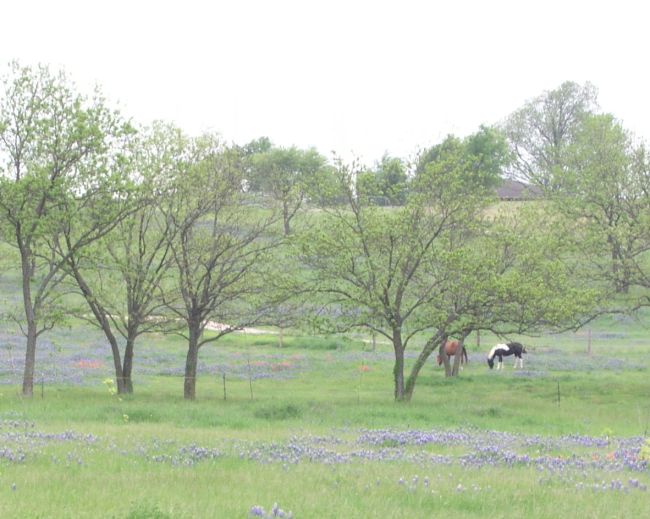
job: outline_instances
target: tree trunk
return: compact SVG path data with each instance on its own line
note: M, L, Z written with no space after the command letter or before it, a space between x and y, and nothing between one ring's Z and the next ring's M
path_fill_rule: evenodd
M404 371L404 350L401 335L401 330L393 330L393 342L395 358L394 371L393 369L394 379L394 397L396 401L401 401L405 400Z
M196 323L189 323L189 339L188 350L186 360L184 384L184 398L190 400L194 400L196 396L196 380L198 360L199 340L201 332L200 331L200 324Z
M108 313L105 309L97 300L77 265L71 258L67 263L81 292L88 305L100 326L108 342L112 352L117 390L118 394L130 393L132 390L127 392L118 342L112 330L108 317Z
M396 401L401 401L405 400L404 372L404 354L403 350L397 351L396 349L395 354L395 363L393 372L394 374L394 383L395 387L394 392L394 397Z
M135 337L130 334L127 338L124 356L124 361L122 373L124 384L124 393L131 394L133 393L132 368L133 364L133 360Z
M36 337L37 339L36 330L36 324L33 319L29 319L27 325L28 325L26 350L24 370L22 392L23 396L29 397L33 397L33 389L35 365Z
M622 293L624 294L628 292L629 278L629 274L623 263L623 257L620 246L612 235L608 235L608 241L611 247L612 267L612 274L614 279L615 289L617 293Z
M121 362L120 354L119 350L119 346L114 336L113 337L111 333L111 338L109 338L109 343L112 351L114 364L115 373L117 390L118 394L123 394L126 392L124 388L124 377Z
M23 301L27 326L27 337L22 392L23 396L29 397L33 396L33 389L35 365L35 356L37 337L38 337L35 307L32 303L31 286L32 276L35 270L34 259L28 247L23 245L20 239L18 240L21 256L22 285L23 291Z
M116 338L113 334L105 315L95 313L96 318L99 320L102 330L109 343L111 350L113 359L117 391L119 395L125 393L124 386L124 379L121 361L121 356L118 343Z
M439 342L440 338L436 336L430 339L425 345L414 365L406 381L405 388L405 400L410 401L412 398L416 381L419 373L432 353L436 348Z
M118 394L122 394L126 393L124 386L124 378L121 361L121 356L118 343L116 338L113 334L105 318L103 319L98 318L103 332L109 343L111 349L113 360L117 390Z

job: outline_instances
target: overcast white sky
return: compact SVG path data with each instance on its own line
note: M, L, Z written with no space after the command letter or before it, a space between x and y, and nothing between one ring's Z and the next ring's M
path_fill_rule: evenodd
M384 153L409 158L420 148L437 143L448 134L467 135L482 125L499 121L533 97L568 80L593 83L599 90L600 108L613 113L638 136L650 139L650 3L645 1L517 0L390 1L288 0L141 1L137 0L4 0L0 6L0 65L16 59L25 64L44 63L65 69L82 89L96 82L108 98L136 121L145 124L157 118L174 122L189 133L217 131L228 141L242 143L264 135L280 146L315 147L327 156L332 150L347 158L355 155L370 164Z

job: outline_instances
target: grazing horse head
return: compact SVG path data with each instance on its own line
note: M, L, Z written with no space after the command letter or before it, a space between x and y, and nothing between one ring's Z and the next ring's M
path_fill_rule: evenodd
M494 361L495 357L499 356L499 365L502 360L502 355L509 350L508 346L505 344L496 344L490 351L488 355L487 360L490 369L493 369L494 365Z
M502 369L503 356L515 355L515 368L518 364L523 369L523 361L522 354L527 352L524 346L518 342L511 342L506 344L498 344L492 348L486 360L491 370L494 366L494 361L495 357L498 357L498 364L497 369Z

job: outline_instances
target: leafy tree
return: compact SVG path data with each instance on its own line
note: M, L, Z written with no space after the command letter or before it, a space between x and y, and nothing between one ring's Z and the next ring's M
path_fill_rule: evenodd
M101 95L88 99L75 92L74 87L63 73L54 75L46 67L24 68L13 62L2 82L3 94L0 100L0 155L3 165L0 180L0 209L3 214L1 235L19 252L21 266L24 317L15 316L26 339L25 361L22 392L27 396L32 396L37 338L63 319L65 315L59 288L64 278L67 259L103 236L115 226L123 212L123 201L128 199L128 183L121 172L121 155L114 149L131 130L116 113L108 109Z
M380 200L383 196L383 190L378 177L375 171L368 169L362 169L356 173L355 186L357 195L362 198L369 201L375 201ZM379 205L389 205L387 204L376 204Z
M468 167L474 171L475 180L479 182L482 187L489 189L493 188L500 184L504 172L511 163L512 158L505 135L499 129L482 125L476 133L470 135L463 140L466 155L470 163Z
M266 153L270 151L273 146L269 138L264 136L253 140L246 144L238 147L242 162L242 168L244 172L244 176L243 181L245 190L253 193L262 191L261 180L260 176L256 174L254 163L254 158L259 154Z
M269 152L273 147L272 143L268 137L263 136L253 140L241 147L241 151L244 156L252 156L257 154Z
M396 400L410 399L410 394L404 388L405 351L410 341L419 333L432 328L435 323L422 317L437 298L445 296L437 290L449 272L438 272L439 276L431 275L438 255L444 255L451 235L460 237L469 231L485 204L485 191L475 188L471 181L477 173L466 168L463 154L446 155L419 178L417 187L404 207L384 209L371 205L363 196L357 196L352 184L357 168L339 164L341 183L347 187L348 207L328 211L317 226L307 231L300 239L300 257L313 277L305 282L306 287L324 298L324 322L338 330L365 327L389 339L392 343L395 357L394 371L394 395Z
M304 282L305 290L312 290L324 303L317 324L336 332L362 326L386 337L393 346L395 361L393 372L395 400L410 400L420 371L431 354L449 337L464 338L473 330L488 329L500 334L531 332L546 327L574 327L593 300L593 292L582 292L570 264L561 261L562 243L555 235L533 232L541 227L538 213L525 218L523 212L514 218L497 216L486 218L486 210L493 200L493 186L501 169L468 153L468 146L457 140L447 144L414 180L406 206L387 209L371 205L350 187L347 209L330 210L324 215L317 228L313 228L300 239L300 258L313 276ZM422 333L430 335L410 369L406 373L405 350ZM355 169L341 165L341 177L349 185ZM447 366L449 375L457 374Z
M499 213L475 227L472 236L459 243L449 242L445 248L447 252L436 256L434 264L430 265L431 275L443 280L438 286L440 294L422 318L431 323L435 332L427 342L414 363L406 383L406 392L411 393L420 370L432 352L440 349L449 336L463 340L471 331L488 330L500 336L515 334L533 334L541 331L575 329L591 318L598 307L602 294L587 283L579 264L567 260L573 256L573 250L553 228L554 224L544 214L544 207L517 207L515 214ZM458 375L459 354L452 369L443 353L446 376Z
M315 149L303 150L292 147L290 148L272 148L265 152L254 155L252 161L257 178L256 183L276 201L280 204L282 211L283 225L285 236L291 234L291 222L303 204L309 194L317 192L318 188L319 174L325 167L327 161Z
M102 330L110 345L113 357L118 393L133 393L132 373L135 344L138 337L145 333L163 329L170 323L162 317L163 304L160 296L170 265L170 243L176 230L158 209L163 200L174 196L171 186L184 172L186 139L177 128L157 124L133 142L130 168L138 177L138 187L134 197L134 209L118 222L114 230L82 254L68 254L66 267L92 313L92 318L86 318L86 313L81 311L77 314ZM124 339L123 356L118 341L118 335Z
M358 176L356 184L358 193L377 204L378 205L403 205L406 199L408 184L406 165L401 159L385 154L382 158L376 165L374 170L362 172Z
M281 240L274 232L278 219L277 214L269 209L249 205L247 196L241 189L243 176L239 151L225 148L214 137L206 136L191 142L187 154L188 160L186 169L174 185L175 195L161 206L166 218L177 231L169 244L176 280L172 292L164 296L167 308L186 324L188 347L185 369L184 398L195 399L199 348L243 327L258 324L271 310L275 303L265 289L265 280L269 278L268 271L271 267L270 254ZM225 325L212 335L204 335L205 327L212 321Z
M499 185L503 172L508 166L511 160L507 142L502 132L492 127L481 126L477 132L463 139L450 135L443 142L424 151L418 159L415 171L416 178L420 177L425 174L427 168L432 164L442 163L449 157L457 157L457 160L462 160L468 175L472 174L474 178L468 178L469 183L474 185L479 189L491 189Z
M594 274L594 282L607 284L619 294L627 293L630 287L649 287L648 280L647 258L650 247L650 167L644 145L635 145L632 138L615 118L608 114L586 117L566 155L567 169L563 176L561 187L555 198L554 210L566 217L568 239L576 241L585 260L585 266ZM639 305L638 299L632 304Z
M425 171L428 165L437 161L442 155L456 152L462 145L461 139L453 135L448 135L442 142L423 151L418 158L415 171L416 177L422 175Z
M582 86L573 82L565 82L556 89L544 93L528 102L508 117L503 125L515 159L512 164L510 175L546 189L554 189L557 182L557 176L562 174L564 167L564 155L566 148L573 143L585 117L593 113L597 108L597 90L589 82Z

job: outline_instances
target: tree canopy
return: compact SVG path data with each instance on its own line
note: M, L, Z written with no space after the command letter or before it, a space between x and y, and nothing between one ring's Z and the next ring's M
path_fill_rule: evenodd
M0 177L0 237L18 250L22 277L23 309L15 314L15 319L26 338L26 351L23 382L23 395L32 395L37 337L60 322L65 316L60 287L66 275L65 268L67 261L110 231L128 211L130 179L125 175L123 145L133 129L114 111L109 109L99 93L90 99L77 93L74 86L63 73L53 75L47 67L28 68L13 62L2 82L2 93L0 97L0 157L3 173Z
M598 107L596 87L589 83L582 85L568 81L553 90L547 91L525 103L525 105L510 115L501 126L507 136L514 158L509 172L511 176L547 189L554 189L558 181L556 177L564 171L565 151L573 143L586 117L595 112Z

